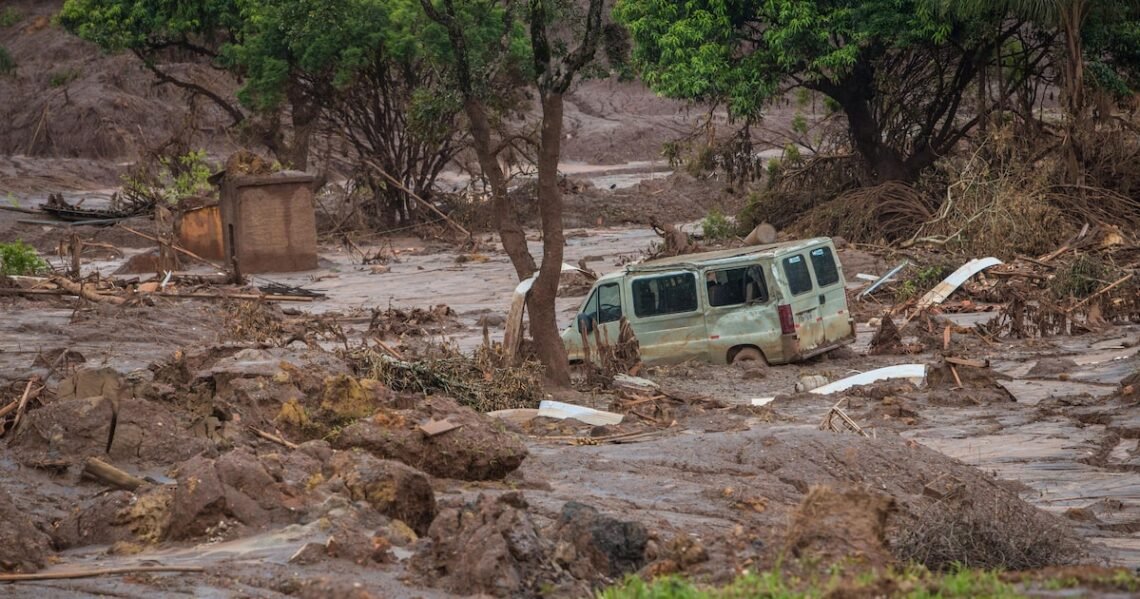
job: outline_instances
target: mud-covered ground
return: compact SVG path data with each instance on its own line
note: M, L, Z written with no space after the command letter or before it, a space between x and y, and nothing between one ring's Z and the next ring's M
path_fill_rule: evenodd
M959 549L983 565L987 550L1041 564L1077 561L1135 568L1140 564L1140 490L1135 483L1137 426L1132 375L1140 369L1140 327L1119 325L1081 336L988 343L960 331L950 339L954 355L989 361L988 368L959 367L961 386L941 366L938 347L910 355L868 355L872 327L861 321L854 346L801 364L757 369L690 364L649 368L644 374L677 399L648 420L631 414L614 430L541 420L523 426L490 419L439 397L394 392L367 378L328 333L330 322L351 336L377 331L390 346L410 354L442 341L469 352L482 343L482 327L499 340L514 281L507 259L489 235L475 255L407 237L360 248L390 252L387 272L377 272L344 246L322 245L319 271L271 276L272 281L324 290L327 299L269 310L269 321L238 305L155 297L118 308L56 297L0 298L0 406L17 399L33 375L47 383L0 451L1 511L24 517L16 551L0 555L4 570L67 572L85 568L183 567L194 571L16 583L3 589L12 596L154 595L431 597L464 594L581 596L634 570L649 575L676 571L708 581L724 581L742 570L771 567L789 555L848 559L874 566L923 557L918 548L939 547L947 560ZM639 255L657 236L641 226L569 230L567 260L604 273ZM885 382L832 397L796 392L796 384L910 362L932 365L925 386ZM116 229L80 230L122 250L86 259L85 270L111 274L147 245ZM134 491L116 490L81 474L91 456L148 480ZM313 323L311 345L296 340L284 349L249 332L270 322ZM0 228L48 251L64 232L2 215ZM817 430L820 422L836 403L873 438ZM882 272L888 266L875 256L849 249L839 252L848 274ZM621 405L610 393L583 390L558 397L604 409ZM1003 545L939 536L950 524L963 523ZM585 290L571 286L559 300L560 319L569 323ZM463 427L426 439L415 426L445 418ZM111 395L119 402L115 441L106 452ZM816 521L850 531L839 536L802 528ZM301 444L296 450L257 436L255 428ZM862 319L875 316L878 303L852 305ZM755 408L753 398L777 399Z

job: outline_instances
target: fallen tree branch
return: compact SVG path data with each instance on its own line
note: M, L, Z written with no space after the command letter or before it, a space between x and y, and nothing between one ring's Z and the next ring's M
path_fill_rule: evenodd
M1105 287L1081 301L1066 310L1066 313L1070 313L1095 298L1115 288L1133 278L1134 273L1130 273Z
M0 574L0 582L38 581L89 578L101 576L141 573L176 572L187 573L198 573L205 572L205 568L198 566L143 566L133 566L50 572L45 572L26 574Z
M213 267L223 272L228 272L226 268L220 264L202 257L173 243L168 245L176 251L193 259L200 261ZM163 244L157 238L138 231L124 225L119 224L119 228L156 243Z
M95 302L103 302L118 305L124 304L127 300L121 297L113 295L103 295L98 293L93 289L85 284L75 282L59 276L51 277L52 282L73 295L76 295Z
M38 376L33 376L29 380L21 397L17 405L12 427L9 430L15 431L19 425L26 410L27 405L33 395L32 387L40 380ZM34 393L37 394L42 387Z
M97 458L91 457L85 462L83 473L93 478L111 486L129 491L134 491L147 482Z
M373 161L366 159L363 161L371 166L382 176L394 184L397 188L406 193L416 201L426 207L439 216L464 235L469 241L472 237L472 234L458 223L452 219L429 202L423 199L404 185Z
M256 428L251 425L247 426L247 427L250 432L261 438L278 444L290 449L297 449L299 446L295 443L290 442L282 437Z

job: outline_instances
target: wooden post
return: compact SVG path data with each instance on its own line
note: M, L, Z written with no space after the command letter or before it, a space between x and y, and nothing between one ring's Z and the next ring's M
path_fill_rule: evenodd
M96 458L92 457L87 459L82 473L111 486L132 492L147 482Z

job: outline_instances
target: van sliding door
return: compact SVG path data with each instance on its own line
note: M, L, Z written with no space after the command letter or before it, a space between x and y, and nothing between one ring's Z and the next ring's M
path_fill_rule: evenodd
M630 295L634 316L631 320L631 324L640 344L642 357L646 362L673 363L705 357L708 347L704 314L699 302L696 274L690 271L682 271L634 278L630 283Z

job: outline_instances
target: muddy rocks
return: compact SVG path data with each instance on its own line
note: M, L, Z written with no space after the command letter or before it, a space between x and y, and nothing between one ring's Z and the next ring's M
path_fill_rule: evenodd
M500 597L537 596L541 586L553 584L559 577L548 557L549 544L542 539L540 532L527 510L528 504L519 492L509 492L495 497L481 494L473 503L444 507L429 529L430 547L417 555L414 564L430 579L449 591L468 594L484 593Z
M370 418L358 421L344 429L331 444L338 449L361 448L380 458L396 460L438 477L468 480L499 480L519 467L528 452L520 437L507 430L503 422L478 413L447 398L426 397L415 410L379 410ZM419 424L444 417L460 427L443 434L427 437L418 428Z
M26 421L15 436L11 446L22 456L54 456L78 462L85 456L104 454L110 435L114 400L100 396L65 400L58 399L41 408L28 412ZM128 397L118 401L117 421L108 459L116 463L151 463L170 464L183 460L205 449L207 441L193 437L165 406L156 402Z
M140 488L137 492L113 491L101 494L87 500L56 525L52 535L54 543L61 549L91 545L110 545L117 544L121 547L149 545L159 542L164 538L169 524L170 505L175 491L171 486L149 487Z
M43 567L51 550L51 539L33 525L27 514L16 506L7 492L0 487L0 542L0 572L34 572Z
M287 521L293 519L291 511L284 507L283 498L273 479L253 454L245 450L235 450L212 460L203 456L196 456L180 466L177 475L178 482L171 507L171 515L168 537L175 540L200 537L229 518L251 528L263 527L273 521Z
M436 503L433 491L426 475L402 463L377 458L363 451L342 451L333 456L328 464L331 474L325 488L343 493L355 501L364 501L381 514L404 522L420 535L426 534L436 514Z
M578 579L593 580L600 575L611 579L639 569L646 563L646 548L650 536L644 525L634 522L622 521L610 516L601 514L591 506L576 502L569 502L564 505L553 534L557 542L554 556L556 561Z
M877 568L893 562L893 558L887 549L886 536L887 518L895 508L894 500L889 496L859 488L849 488L839 491L826 486L813 486L793 514L786 536L786 547L797 557L817 557L830 564L842 559L854 559Z
M1037 361L1032 368L1028 371L1027 376L1035 378L1056 378L1078 369L1076 362L1069 358L1057 357L1051 358L1043 358Z

